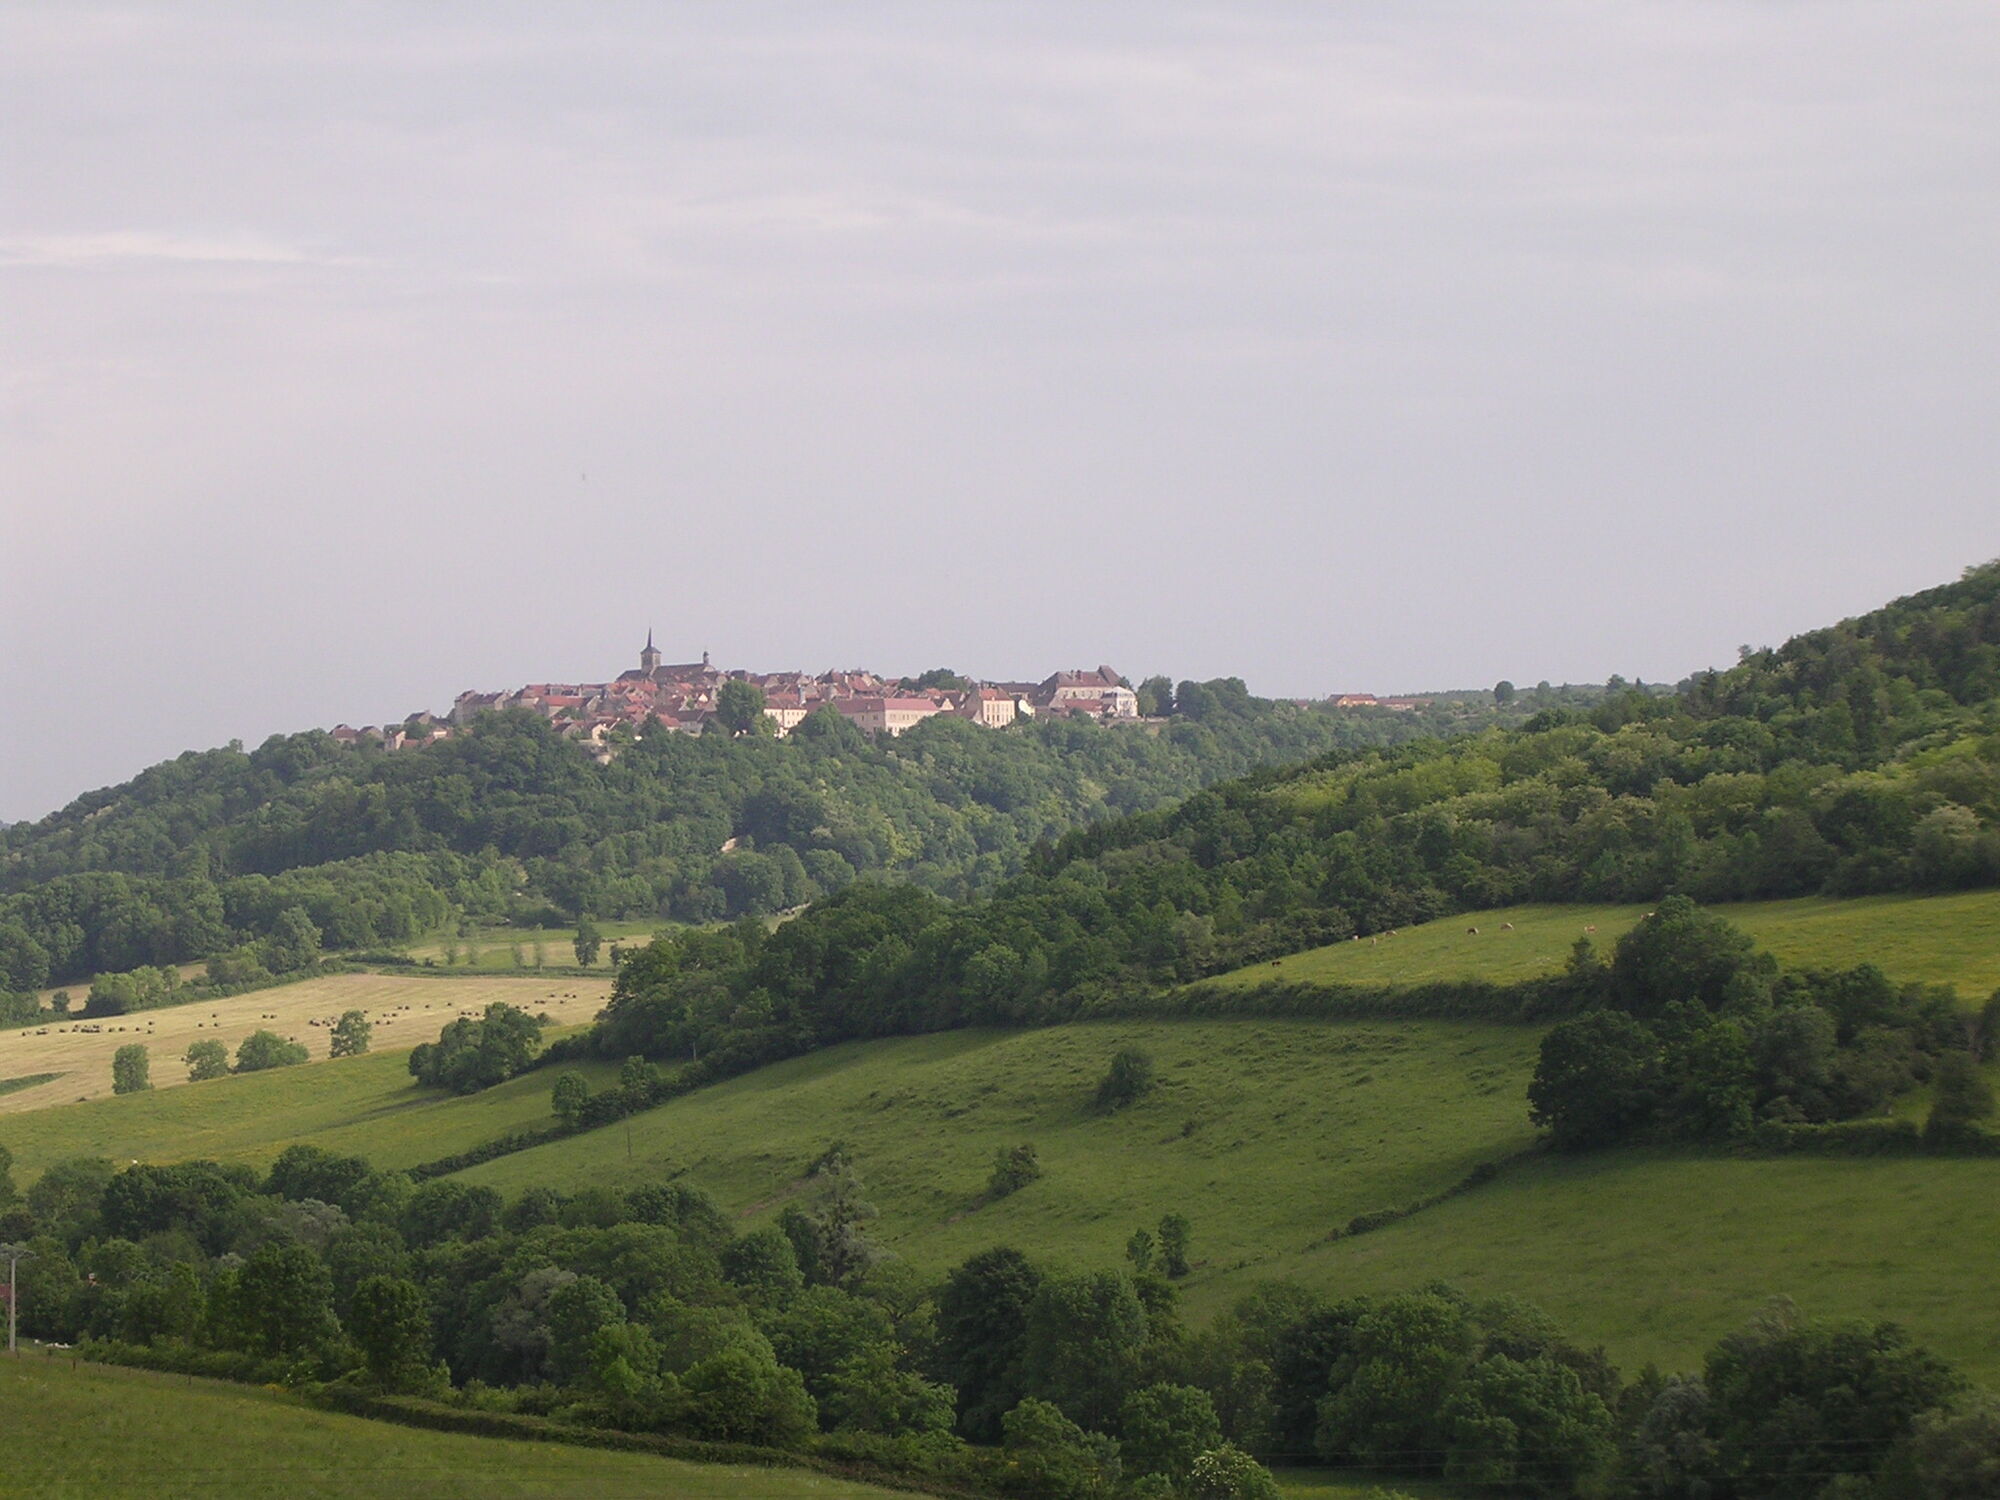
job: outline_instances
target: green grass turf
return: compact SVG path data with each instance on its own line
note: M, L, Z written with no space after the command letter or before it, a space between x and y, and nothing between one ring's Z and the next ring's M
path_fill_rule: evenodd
M846 1046L772 1066L603 1129L478 1166L462 1176L513 1193L533 1184L625 1186L681 1173L749 1223L774 1216L830 1141L846 1140L881 1214L878 1236L926 1272L940 1272L983 1247L1005 1242L1072 1262L1120 1263L1128 1235L1178 1208L1194 1217L1199 1290L1210 1305L1288 1267L1312 1241L1359 1213L1401 1204L1459 1181L1478 1163L1524 1149L1533 1138L1522 1097L1538 1040L1534 1030L1462 1023L1153 1022L1086 1025L1017 1033L961 1032ZM1156 1092L1110 1118L1090 1111L1092 1095L1114 1052L1130 1045L1151 1053L1161 1081ZM1027 1141L1036 1144L1046 1176L998 1203L983 1198L996 1151Z
M4 1079L0 1079L0 1095L35 1087L59 1078L63 1075L54 1071Z
M1894 1320L1985 1384L2000 1380L2000 1303L1991 1296L1991 1251L2000 1240L2000 1162L1980 1160L1787 1158L1737 1159L1627 1151L1532 1160L1490 1186L1373 1233L1317 1249L1295 1260L1292 1273L1308 1284L1359 1292L1391 1291L1434 1276L1478 1294L1514 1294L1538 1303L1576 1336L1603 1343L1629 1374L1648 1360L1668 1369L1694 1369L1703 1351L1774 1295L1790 1295L1811 1316Z
M1847 899L1809 898L1712 907L1789 966L1851 967L1868 961L1898 980L1954 984L1967 1002L1981 1003L2000 986L2000 890L1937 896L1883 896ZM1206 982L1230 987L1272 981L1388 985L1470 978L1509 982L1554 972L1567 960L1571 946L1594 923L1593 940L1605 955L1650 906L1529 906L1456 916L1400 930L1395 937L1336 944L1238 970Z
M443 964L449 946L455 943L460 953L460 964L448 972L516 970L512 949L520 947L525 965L532 969L534 944L539 941L543 946L545 964L575 967L574 928L526 928L502 927L481 929L462 937L435 936L409 945L403 950L416 960L429 958ZM604 941L594 968L610 971L610 944L617 943L628 946L649 941L654 933L672 925L653 919L622 921L600 921L598 925ZM463 961L469 952L477 954L477 964L468 965Z
M472 1096L459 1097L417 1087L407 1071L406 1048L49 1108L0 1118L0 1143L14 1152L16 1180L24 1185L55 1161L78 1156L104 1156L118 1162L211 1159L264 1165L295 1141L362 1156L381 1167L404 1167L462 1150L522 1127L552 1123L549 1098L553 1074L536 1072ZM615 1082L616 1065L589 1063L578 1067L596 1088Z
M1375 1476L1353 1471L1318 1468L1281 1468L1272 1471L1282 1493L1290 1500L1367 1500L1383 1494L1407 1496L1412 1500L1467 1500L1478 1491L1450 1485L1438 1480L1415 1479L1397 1476Z
M58 1500L144 1495L157 1500L393 1500L419 1495L428 1500L623 1500L625 1496L707 1500L887 1500L891 1492L798 1470L696 1465L639 1454L424 1431L319 1411L274 1391L105 1367L25 1353L17 1360L0 1356L0 1406L8 1436L0 1461L0 1494Z

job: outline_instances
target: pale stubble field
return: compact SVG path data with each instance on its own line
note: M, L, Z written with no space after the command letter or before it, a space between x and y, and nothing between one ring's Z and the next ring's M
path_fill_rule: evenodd
M566 1026L589 1021L609 998L610 978L487 974L435 978L392 974L367 973L330 975L234 997L93 1020L70 1020L0 1032L0 1083L51 1072L55 1079L0 1094L0 1114L12 1114L109 1095L112 1091L112 1057L119 1047L137 1042L149 1048L151 1084L156 1090L188 1082L183 1056L190 1043L208 1039L222 1041L233 1060L237 1046L257 1029L269 1030L304 1045L315 1062L329 1055L332 1022L346 1010L361 1009L374 1026L373 1048L406 1048L435 1039L442 1026L459 1014L477 1016L491 1001L502 1000Z

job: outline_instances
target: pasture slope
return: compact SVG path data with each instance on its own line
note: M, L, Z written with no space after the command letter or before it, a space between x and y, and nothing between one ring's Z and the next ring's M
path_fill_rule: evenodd
M38 1110L54 1104L111 1096L111 1060L118 1047L136 1042L148 1046L154 1090L187 1084L187 1071L181 1059L191 1042L219 1039L232 1053L251 1032L267 1028L306 1046L315 1060L328 1057L331 1021L348 1009L362 1009L374 1026L373 1046L407 1048L432 1039L454 1014L475 1014L497 999L570 1025L589 1021L609 994L609 977L538 976L511 971L506 975L429 976L367 973L329 975L234 996L92 1020L59 1021L0 1032L0 1082L44 1073L57 1075L44 1083L0 1094L0 1115Z
M1845 968L1871 962L1898 982L1952 983L1969 1004L1979 1004L2000 986L2000 889L1935 896L1888 895L1847 899L1816 897L1712 906L1711 910L1735 924L1789 967ZM1643 905L1528 905L1454 916L1400 930L1395 936L1339 943L1257 964L1203 982L1216 987L1243 987L1269 982L1391 986L1466 979L1511 983L1559 971L1578 937L1589 936L1604 957L1649 908Z
M263 1166L296 1141L362 1156L384 1168L404 1168L464 1150L512 1131L551 1123L548 1073L539 1071L471 1096L455 1096L418 1087L407 1071L408 1049L399 1049L207 1081L196 1085L99 1099L20 1114L0 1114L0 1143L14 1153L16 1180L26 1184L53 1162L81 1155L156 1162L203 1159ZM592 1063L579 1067L594 1088L615 1082L616 1066Z
M1534 1143L1523 1096L1539 1037L1535 1029L1458 1023L1236 1021L1096 1023L1023 1033L956 1033L845 1046L773 1066L662 1106L628 1122L485 1163L460 1175L511 1194L533 1184L624 1186L675 1177L705 1188L746 1226L775 1219L828 1143L845 1141L881 1214L873 1233L927 1275L997 1243L1070 1264L1119 1264L1128 1234L1177 1208L1193 1219L1195 1270L1183 1287L1188 1314L1201 1320L1264 1279L1287 1278L1333 1293L1395 1290L1445 1276L1483 1294L1512 1294L1545 1306L1582 1340L1604 1343L1621 1365L1683 1368L1775 1294L1791 1295L1815 1315L1894 1318L1984 1380L2000 1379L2000 1315L1978 1247L2000 1241L2000 1162L1926 1159L1746 1159L1721 1154L1618 1152L1571 1159L1536 1155L1506 1167L1495 1180L1369 1234L1332 1236L1353 1217L1427 1198L1461 1182L1479 1163L1514 1158ZM1091 1093L1114 1052L1131 1045L1151 1053L1163 1083L1154 1093L1108 1118L1090 1110ZM1045 1176L1010 1197L988 1202L983 1190L996 1150L1034 1142Z
M878 1236L926 1270L938 1270L1002 1241L1062 1258L1120 1264L1129 1234L1178 1208L1195 1218L1207 1289L1226 1296L1283 1267L1351 1217L1446 1189L1485 1161L1525 1150L1534 1140L1521 1100L1537 1044L1531 1029L1452 1023L1219 1022L1090 1023L1028 1032L965 1031L846 1045L755 1071L604 1129L485 1163L461 1175L511 1193L542 1182L626 1186L683 1175L747 1220L775 1216L828 1144L844 1141L881 1213ZM1151 1054L1160 1083L1145 1099L1109 1117L1092 1110L1093 1093L1114 1052L1130 1046ZM1045 1178L1013 1196L989 1203L985 1193L996 1153L1027 1141L1036 1145Z
M0 1455L0 1494L50 1500L102 1500L109 1496L147 1496L159 1500L378 1500L570 1500L575 1497L729 1500L890 1500L891 1491L800 1470L693 1464L644 1454L426 1431L320 1411L274 1390L94 1365L28 1354L15 1361L0 1357L0 1412L4 1412L11 1437Z

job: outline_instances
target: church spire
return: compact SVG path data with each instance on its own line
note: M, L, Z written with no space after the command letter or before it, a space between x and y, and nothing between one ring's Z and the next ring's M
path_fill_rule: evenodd
M649 674L656 670L660 663L661 655L654 645L652 630L649 626L646 644L641 654L641 670Z

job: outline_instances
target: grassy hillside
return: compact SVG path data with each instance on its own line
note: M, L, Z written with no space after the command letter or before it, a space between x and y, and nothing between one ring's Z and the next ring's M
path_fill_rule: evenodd
M2000 1164L1990 1160L1733 1159L1627 1152L1537 1159L1488 1187L1366 1236L1314 1250L1296 1261L1295 1273L1312 1284L1360 1292L1391 1290L1437 1275L1484 1294L1516 1294L1542 1305L1574 1333L1603 1342L1629 1370L1648 1360L1683 1369L1772 1295L1790 1295L1814 1315L1894 1320L1986 1384L2000 1380L2000 1320L1985 1250L2000 1239Z
M688 1464L639 1454L422 1431L318 1411L273 1391L32 1357L0 1362L0 1408L14 1437L32 1432L33 1441L10 1441L0 1471L6 1493L62 1500L141 1494L166 1500L337 1500L423 1495L429 1500L539 1500L543 1497L697 1497L712 1500L886 1500L891 1492L801 1471Z
M0 1032L0 1080L43 1074L56 1075L43 1084L0 1095L0 1115L111 1095L111 1059L120 1046L137 1042L149 1048L153 1089L164 1090L188 1083L182 1056L194 1040L220 1039L231 1052L254 1030L269 1029L300 1043L318 1060L328 1056L331 1021L348 1009L361 1009L373 1025L375 1047L408 1046L435 1039L440 1028L455 1015L476 1013L497 999L571 1024L589 1020L610 992L606 980L573 976L440 976L341 973L240 995L89 1021L69 1021Z
M1101 1024L1015 1034L961 1033L850 1046L776 1066L667 1105L620 1126L488 1163L463 1175L513 1192L534 1183L627 1185L674 1175L702 1185L747 1225L775 1216L826 1143L846 1140L881 1211L878 1237L927 1273L1000 1242L1068 1263L1116 1263L1129 1232L1178 1207L1194 1219L1196 1266L1185 1301L1199 1319L1265 1278L1285 1277L1333 1292L1388 1290L1447 1276L1481 1292L1510 1292L1547 1306L1581 1339L1604 1342L1621 1363L1691 1367L1708 1344L1781 1292L1818 1314L1895 1318L1986 1381L2000 1378L2000 1319L1977 1248L2000 1235L2000 1162L1934 1160L1760 1160L1629 1152L1519 1163L1490 1184L1381 1231L1329 1243L1326 1231L1359 1213L1404 1203L1456 1182L1477 1163L1519 1152L1531 1139L1522 1092L1537 1040L1532 1030L1448 1024L1267 1023ZM1165 1083L1156 1094L1113 1118L1091 1115L1086 1101L1111 1054L1134 1044L1152 1053ZM994 1151L1026 1139L1037 1144L1045 1177L997 1204L981 1199Z
M120 1162L207 1159L265 1164L296 1141L364 1156L381 1167L404 1167L464 1149L514 1130L550 1122L550 1075L538 1072L466 1098L418 1088L407 1072L407 1051L398 1049L344 1059L0 1117L0 1141L14 1153L16 1179L26 1184L54 1161L90 1154ZM580 1068L596 1087L615 1081L615 1065L584 1064Z
M428 959L444 964L452 947L458 948L461 961L479 972L519 972L513 952L518 946L526 962L531 965L534 945L541 944L546 965L575 966L574 927L539 927L481 926L460 937L434 935L400 946L400 950L419 960ZM670 925L655 919L617 921L606 919L597 923L604 942L594 967L610 972L612 944L645 943L657 929Z
M1119 1261L1129 1233L1178 1208L1194 1218L1202 1288L1219 1294L1281 1271L1312 1242L1359 1213L1399 1204L1455 1183L1481 1162L1524 1149L1533 1137L1521 1102L1537 1039L1532 1031L1456 1023L1348 1024L1276 1022L1087 1025L1018 1033L962 1032L839 1047L759 1071L641 1115L622 1125L494 1161L463 1174L511 1193L534 1183L628 1185L682 1173L747 1220L774 1215L830 1141L846 1141L882 1214L880 1236L924 1269L938 1271L997 1241L1076 1260ZM1134 1045L1151 1053L1161 1082L1154 1093L1112 1117L1093 1113L1090 1099L1114 1052ZM1045 1178L999 1203L983 1201L995 1152L1026 1140L1037 1145Z
M1888 895L1843 899L1815 897L1721 905L1711 909L1741 928L1786 965L1843 968L1871 962L1897 980L1953 984L1968 1002L1981 1002L2000 985L2000 889L1931 896ZM1243 986L1274 980L1355 985L1390 985L1473 978L1509 983L1560 970L1577 938L1589 935L1604 955L1650 907L1629 905L1523 905L1458 916L1401 929L1393 936L1338 943L1239 969L1206 982L1218 986Z

